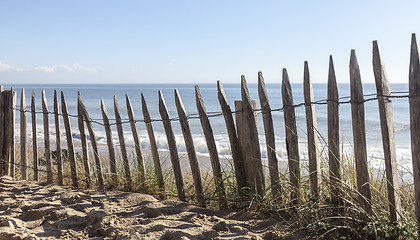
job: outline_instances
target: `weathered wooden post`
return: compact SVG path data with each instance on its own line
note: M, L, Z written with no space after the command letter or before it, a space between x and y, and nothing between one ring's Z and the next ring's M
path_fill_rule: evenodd
M373 41L373 67L377 91L381 126L386 171L388 196L390 216L391 222L397 222L400 220L401 206L401 200L398 193L400 188L399 186L396 153L394 130L394 126L392 104L392 100L384 96L390 96L391 94L389 83L386 74L384 65L382 61L377 41Z
M0 175L3 175L4 166L5 162L4 163L5 157L5 152L3 146L4 148L5 138L5 107L3 89L3 85L0 85Z
M70 164L72 183L73 186L77 188L79 186L78 183L77 171L76 166L74 149L73 145L73 141L70 122L69 117L67 106L64 95L63 91L61 91L61 96L62 114L65 128L67 145L68 149L68 160ZM58 101L57 99L57 103L58 105ZM57 105L57 109L58 111L58 107Z
M331 202L336 205L342 205L341 191L339 185L341 181L341 164L340 158L339 119L339 98L337 84L332 55L329 59L328 86L328 144L329 172L330 186L331 198Z
M158 93L159 97L159 111L161 116L165 131L167 137L168 145L170 152L171 160L178 194L178 198L182 201L186 201L186 195L185 197L184 187L181 169L179 159L175 138L172 127L171 122L167 108L161 91L159 89Z
M157 146L155 137L150 116L145 99L142 93L141 92L142 110L144 120L148 134L153 159L154 163L155 174L157 179L159 189L164 191L164 183L162 171Z
M4 111L4 139L3 154L4 154L2 167L3 167L2 171L3 175L8 175L9 173L10 166L11 150L12 134L10 130L11 128L12 123L11 114L12 98L12 94L10 90L5 90L7 91L3 91Z
M278 162L276 153L275 140L275 136L273 122L270 105L267 92L266 87L262 73L263 72L258 72L258 90L259 96L262 112L263 121L265 133L266 144L269 169L271 185L271 190L274 197L277 198L282 197L280 196L281 190L281 185L279 177Z
M284 118L285 122L286 140L286 145L288 157L290 180L292 187L291 200L293 205L298 205L301 201L300 178L300 170L297 129L296 124L295 109L293 101L292 91L287 71L284 67L282 77L282 95Z
M107 139L107 144L109 156L110 164L110 170L111 174L112 184L116 184L117 178L116 163L116 159L112 134L111 128L110 124L107 110L104 102L102 98L101 101L101 108L103 119L105 131Z
M316 116L315 107L312 103L314 100L314 96L312 84L310 78L308 63L306 60L304 63L304 96L306 115L308 147L309 171L311 186L312 199L316 201L319 198L321 185L321 178L320 163L318 146L317 123Z
M415 197L415 207L417 223L418 239L420 239L420 144L419 146L420 140L420 65L418 48L416 36L413 32L411 42L410 62L409 73L409 94L411 97L409 98L410 116L410 128L413 171L415 191L414 195Z
M38 168L38 145L37 140L36 113L36 109L35 92L33 89L32 93L31 102L31 111L32 131L32 136L33 156L33 160L34 176L34 180L37 181L38 181L39 177Z
M44 143L45 151L44 156L46 160L47 174L47 182L51 182L53 181L52 170L51 160L50 145L49 122L49 118L48 114L49 114L47 102L45 92L45 90L42 90L42 106L43 114L44 134Z
M21 150L20 157L21 171L22 177L24 180L28 180L28 173L27 168L28 164L27 153L27 121L26 104L25 91L23 87L21 91L20 113L20 140Z
M215 183L216 189L218 196L218 203L220 209L226 209L227 205L225 191L220 163L218 154L211 125L206 111L203 98L199 89L198 85L195 86L196 101L197 109L199 114L200 120L206 141L207 146L213 171L213 176Z
M350 77L351 99L352 122L355 160L356 166L356 173L358 192L360 193L359 200L361 206L367 214L371 213L371 193L369 179L368 165L367 160L366 137L365 125L364 104L363 90L359 68L354 48L352 51L351 49L350 66Z
M128 95L126 95L126 102L127 112L129 119L135 145L136 156L140 178L140 181L144 184L146 180L146 176L145 172L143 156L141 148L140 141L136 124L134 112Z
M10 113L11 123L10 127L11 137L11 143L10 166L10 175L13 179L15 176L15 166L16 162L15 143L15 128L16 108L16 102L17 94L12 87L11 92L12 97L11 102Z
M244 160L240 146L235 125L233 118L231 109L228 102L227 98L220 80L217 82L218 94L218 98L224 117L229 138L234 166L236 179L238 187L239 194L243 196L247 188L247 183L245 169Z
M58 175L58 183L59 185L63 185L63 170L62 155L60 129L59 107L57 92L58 91L54 90L54 117L55 121L56 139L56 156Z
M205 207L206 205L203 189L201 175L197 157L191 132L191 130L188 118L184 105L177 89L175 89L174 92L175 97L175 101L180 123L181 128L184 138L185 145L187 152L193 178L195 190L197 195L198 202L201 207Z
M131 189L132 187L132 180L131 176L130 169L126 147L124 137L122 123L120 112L120 111L117 98L114 95L114 111L116 120L116 124L119 141L123 162L126 184L126 188Z
M101 163L99 157L99 153L97 145L97 142L94 130L93 129L92 123L86 108L81 98L81 96L79 93L78 98L78 102L80 103L80 107L82 111L84 120L85 120L87 128L89 132L90 137L93 150L94 154L96 168L96 172L98 184L98 187L100 191L104 191L104 185L102 172Z
M90 166L88 156L88 149L87 138L84 125L83 118L83 111L80 104L79 98L78 97L77 103L78 124L78 128L80 133L80 137L82 150L82 156L85 173L85 179L87 188L91 188L92 186L90 172ZM80 92L78 92L78 96L80 95Z

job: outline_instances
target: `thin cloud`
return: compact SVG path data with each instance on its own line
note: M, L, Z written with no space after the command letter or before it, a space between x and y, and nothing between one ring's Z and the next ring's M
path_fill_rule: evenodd
M48 73L57 72L97 72L97 70L96 69L85 66L77 62L74 63L70 65L57 65L49 66L35 67L34 70Z
M2 63L0 60L0 72L9 71L20 71L18 72L24 71L24 69L19 67L13 66L8 64Z

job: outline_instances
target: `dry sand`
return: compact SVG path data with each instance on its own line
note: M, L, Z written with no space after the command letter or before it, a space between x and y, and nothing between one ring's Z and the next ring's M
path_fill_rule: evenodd
M279 231L280 227L279 223L272 219L259 219L248 213L238 213L205 209L186 203L170 200L158 200L151 196L139 193L130 193L115 191L102 193L89 190L76 189L69 186L59 186L52 184L41 184L30 181L14 181L9 177L5 176L0 178L0 239L54 239L58 238L67 239L283 239L284 234ZM299 239L298 236L288 236L294 239Z

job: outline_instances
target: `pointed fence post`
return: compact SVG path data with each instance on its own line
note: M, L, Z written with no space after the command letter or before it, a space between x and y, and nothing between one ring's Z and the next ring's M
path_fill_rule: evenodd
M206 205L203 189L201 175L195 149L190 126L187 114L181 98L177 89L175 89L174 92L175 97L175 101L180 123L181 129L184 137L185 145L187 152L189 160L195 188L196 193L198 202L201 207L205 207Z
M21 171L22 177L24 180L28 180L28 173L27 168L28 170L27 147L27 121L26 104L25 91L23 87L21 91L20 113L20 136L21 152L20 157L21 157L20 161L21 165Z
M342 198L341 189L339 185L341 181L341 173L340 146L339 115L339 97L334 67L332 55L329 60L328 85L328 111L328 148L329 170L330 189L331 197L331 202L335 205L342 205Z
M12 99L12 91L8 90L7 91L3 91L4 110L4 128L5 126L4 135L4 144L3 148L4 154L2 167L3 167L2 171L3 175L9 175L10 164L11 160L11 156L12 152L11 151L12 147L11 147L13 135L11 131L10 131L12 127L8 127L13 124L13 118L11 109L13 100Z
M142 111L144 119L144 120L148 134L153 159L154 163L155 174L157 179L159 189L162 191L165 189L163 177L158 151L155 137L150 116L147 106L147 104L142 93L141 92L142 107Z
M196 102L197 108L199 115L208 150L213 171L213 176L216 188L216 191L218 195L218 203L220 209L227 209L227 204L222 174L219 158L215 141L211 125L209 120L201 93L199 89L198 85L195 86Z
M172 127L171 122L167 108L161 91L159 89L158 93L159 97L159 111L161 116L165 131L167 137L168 145L170 152L171 160L178 194L178 198L182 201L186 201L186 195L185 197L184 187L181 169L179 159L175 138Z
M130 169L126 147L124 137L122 123L118 101L115 95L114 98L114 111L116 120L116 124L119 141L123 163L126 181L126 187L129 189L133 188L132 187L132 180L131 176Z
M63 185L63 171L62 154L60 134L60 127L59 110L59 106L57 92L58 91L54 90L54 117L55 121L56 139L56 148L57 148L56 152L56 156L58 175L58 183L59 185Z
M104 102L102 98L101 101L101 108L103 119L105 131L107 139L107 144L109 156L110 164L110 170L111 174L112 184L116 184L117 178L116 163L116 159L112 134L111 128L110 124L107 110Z
M286 140L286 145L288 157L289 170L290 174L290 181L292 185L291 201L293 205L298 205L301 201L300 178L299 152L298 147L298 139L296 123L295 110L293 99L291 86L289 81L289 77L286 69L284 67L282 77L282 95L284 118L285 122Z
M98 187L100 191L104 191L104 185L102 172L101 163L99 158L99 154L95 133L93 129L92 122L90 118L86 108L81 98L81 96L79 93L78 98L78 102L80 103L80 107L82 111L84 120L85 120L87 128L89 132L90 137L95 160L96 168L96 172L98 184Z
M83 111L81 108L79 99L78 97L77 103L78 126L78 128L80 133L80 137L82 150L82 159L84 167L85 175L86 186L87 188L91 188L92 186L90 172L90 166L88 156L88 149L87 138L84 125L83 118ZM78 96L80 95L80 92L78 92Z
M239 141L235 125L233 118L231 109L228 102L227 98L220 80L217 82L218 94L218 98L224 117L229 138L232 155L234 166L236 179L238 187L239 194L243 196L245 192L247 187L247 183L245 171L244 159L243 159Z
M400 188L399 184L397 167L396 152L393 115L392 105L392 101L384 96L390 96L391 94L389 83L386 74L384 65L382 61L377 41L373 41L373 67L377 91L382 135L387 181L388 198L389 204L390 218L392 222L398 222L400 219L400 214L402 210L400 197L398 193Z
M272 193L275 198L279 198L281 191L281 183L279 178L278 163L277 154L276 156L275 138L273 122L270 105L267 92L266 87L262 73L263 72L258 72L258 90L259 96L262 112L263 121L265 133L266 144L269 169L271 185L271 189Z
M249 128L248 135L249 133L249 140L250 145L249 145L251 152L251 161L252 161L251 165L253 168L253 178L255 179L255 183L256 191L258 195L263 196L265 191L265 181L263 172L259 140L256 120L253 107L251 101L250 95L248 90L247 83L244 76L242 74L241 79L241 88L242 104L243 114L245 122L245 126Z
M319 199L321 184L321 178L320 163L318 146L317 123L316 116L315 107L312 103L314 100L314 96L312 84L310 80L310 75L309 70L308 63L306 60L304 63L304 96L306 115L308 146L309 170L310 179L311 183L311 187L312 199L316 201Z
M44 155L46 160L47 174L47 182L51 182L53 181L52 170L51 159L50 144L49 123L49 118L48 114L49 114L47 102L45 92L45 90L42 90L42 104L43 114L44 134L44 141L45 153Z
M37 181L38 181L39 177L38 168L38 145L37 140L36 113L36 109L35 92L33 89L32 93L31 102L31 110L32 130L32 142L33 150L32 148L33 154L33 162L34 176L34 180Z
M68 149L68 160L70 164L71 175L72 181L72 185L77 188L79 186L78 183L77 171L76 166L74 149L73 145L73 141L70 122L69 117L67 106L63 91L61 91L61 98L62 112L63 120L65 128L67 145ZM58 106L57 109L58 111Z
M350 77L351 99L352 122L355 160L356 166L356 173L358 192L360 193L359 200L361 206L368 214L371 213L371 192L369 180L369 176L367 159L366 138L365 123L363 90L362 85L359 67L357 61L355 50L351 50L350 65Z
M413 32L411 42L410 62L409 73L409 94L411 97L409 98L410 116L410 127L412 159L414 182L415 190L414 188L416 218L417 220L417 228L418 236L420 236L420 144L419 146L420 140L420 65L418 48L416 36Z
M126 95L126 103L127 111L129 119L135 145L136 156L140 178L140 181L144 184L146 180L146 176L145 172L143 156L141 148L140 141L136 124L135 117L131 102L128 95Z
M3 146L4 148L5 138L5 105L3 93L4 92L3 85L0 85L0 175L3 175L4 164L5 164L4 160L5 152Z
M11 119L11 124L10 128L11 136L11 143L10 166L10 176L13 178L15 178L15 166L16 162L15 143L15 134L14 136L15 131L15 127L16 109L16 104L17 92L12 90L14 89L12 87L11 92L12 96L11 101L10 115Z

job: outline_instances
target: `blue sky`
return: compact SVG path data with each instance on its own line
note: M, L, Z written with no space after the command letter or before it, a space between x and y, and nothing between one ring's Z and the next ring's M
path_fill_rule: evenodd
M313 82L326 83L329 56L333 54L338 82L349 82L348 70L350 50L355 48L364 82L373 82L371 58L372 40L378 40L390 82L408 82L408 65L411 33L420 34L420 1L217 1L45 1L32 1L0 0L0 82L5 83L189 83L215 83L217 79L225 83L239 83L241 73L247 77L248 82L257 82L257 71L262 71L267 82L281 82L281 68L287 68L292 82L301 82L303 75L303 61L308 60Z

